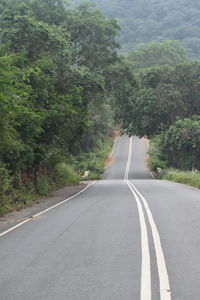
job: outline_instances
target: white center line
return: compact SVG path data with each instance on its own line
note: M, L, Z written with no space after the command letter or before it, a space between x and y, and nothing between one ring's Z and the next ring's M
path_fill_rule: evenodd
M150 260L150 256L149 245L147 228L145 220L145 218L142 206L139 198L133 189L128 181L126 181L126 182L130 189L133 194L137 204L139 215L140 224L141 232L141 244L142 256L141 275L141 279L140 296L140 300L151 300L151 273Z
M124 180L132 192L137 204L139 216L141 232L141 244L142 256L141 275L141 279L140 296L140 300L151 300L151 273L150 260L150 256L149 245L147 228L144 214L140 199L139 198L132 187L128 180L129 171L131 162L132 152L132 137L130 138L129 147L129 151L127 163L126 167Z
M159 233L148 204L146 199L144 197L132 183L128 179L129 171L131 163L132 151L132 139L130 139L129 150L129 155L126 168L125 175L125 181L131 190L133 194L137 204L139 213L141 230L142 260L142 264L141 287L141 295L140 300L144 300L151 299L151 277L150 261L150 257L148 237L147 229L144 215L143 206L147 214L152 233L155 250L158 270L160 289L160 300L171 300L171 296L169 280L166 264L160 238ZM145 295L145 290L149 289L150 295Z
M109 156L112 157L115 151L116 145L119 138L117 137L116 136L112 150Z
M129 149L127 162L125 172L124 180L128 180L129 171L131 162L132 154L132 137L130 137L129 142Z
M158 271L160 287L160 299L163 300L171 300L171 294L170 289L169 278L168 274L165 260L160 238L159 233L148 204L145 198L144 197L132 183L130 183L132 188L141 200L142 201L146 211L150 225L152 233L156 256Z

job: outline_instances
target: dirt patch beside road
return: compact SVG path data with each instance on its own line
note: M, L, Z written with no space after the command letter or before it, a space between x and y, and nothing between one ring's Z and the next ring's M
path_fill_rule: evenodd
M1 217L0 218L0 232L2 232L6 230L10 227L15 225L20 222L56 204L72 196L85 188L89 183L83 183L78 185L70 186L65 187L51 193L48 197L42 198L37 199L33 204L32 206L24 208L19 211L15 211L11 213L9 213Z

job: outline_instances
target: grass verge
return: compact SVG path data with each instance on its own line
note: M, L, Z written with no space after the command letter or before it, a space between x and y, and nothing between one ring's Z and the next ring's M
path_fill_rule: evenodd
M160 177L162 179L167 179L165 180L173 181L179 183L185 184L198 188L200 188L200 172L195 170L196 171L183 171L175 169L164 170L160 175L157 176Z

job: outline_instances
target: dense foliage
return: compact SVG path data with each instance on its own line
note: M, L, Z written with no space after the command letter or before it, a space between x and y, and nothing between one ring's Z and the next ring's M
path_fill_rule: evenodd
M55 182L56 175L68 174L72 182L77 182L77 178L73 176L66 164L76 161L81 153L97 150L113 125L113 117L110 98L115 101L108 82L114 74L110 74L109 70L122 63L117 53L118 45L115 41L119 28L115 20L106 18L97 10L92 9L89 5L84 4L76 8L65 6L63 1L29 0L22 1L10 0L1 2L0 9L0 38L1 42L0 49L0 180L2 195L9 194L15 189L37 185L38 190L46 189L45 184L45 176L50 175ZM114 76L112 82L116 85ZM120 88L123 90L123 83Z
M122 33L120 39L124 52L134 48L141 43L146 43L152 41L173 40L179 40L188 49L191 56L200 58L200 3L195 0L175 0L177 1L169 0L108 0L92 0L92 2L96 3L98 7L102 9L107 16L112 17L116 17L122 29ZM81 1L79 0L71 0L76 3Z
M192 169L196 169L200 170L200 159L199 161L200 153L200 117L194 116L192 118L188 118L181 120L176 121L169 129L162 139L162 143L160 146L163 156L170 166L173 166L174 168L187 169L185 170Z
M188 59L187 57L186 50L181 46L180 42L176 41L164 41L159 43L155 42L151 42L147 44L143 44L139 45L136 49L131 50L128 54L128 59L131 61L135 71L151 67L159 67L164 65L168 65L173 66L177 64L187 60Z
M200 154L198 150L197 120L192 116L200 114L200 84L199 80L200 68L200 63L188 59L187 51L190 57L200 58L200 29L199 25L200 5L195 0L189 1L184 0L178 1L132 0L109 1L101 0L93 0L108 16L117 18L122 28L122 32L119 39L124 51L130 50L126 59L122 59L122 64L115 63L109 69L112 78L109 82L110 97L114 99L115 120L130 134L135 134L141 136L146 135L152 138L159 134L156 145L158 152L157 161L159 166L163 167L167 166L185 169L200 168L198 161L200 161ZM124 85L123 78L130 79ZM189 134L182 136L180 132L186 132ZM76 4L79 0L71 1ZM115 77L115 83L111 82ZM181 45L186 46L185 50Z
M183 118L190 117L195 114L200 114L200 103L199 99L200 91L200 84L199 80L200 68L200 63L192 62L184 62L173 67L167 66L146 69L139 74L140 82L140 87L137 93L134 94L132 98L132 105L134 108L132 111L132 121L129 127L131 132L141 136L146 135L150 137L167 129L179 118ZM129 108L127 107L127 113Z
M153 170L158 167L165 168L166 166L184 169L200 169L199 160L200 162L198 127L199 122L194 115L200 115L200 83L199 79L200 69L200 63L188 59L184 50L179 43L172 41L157 43L150 43L128 53L123 75L121 67L117 71L117 76L121 80L116 81L118 89L126 76L132 76L132 91L128 88L131 93L124 101L123 95L126 95L124 85L122 95L118 90L119 97L115 96L115 103L117 103L117 109L115 113L116 118L129 135L147 136L154 139L151 166ZM188 135L181 133L186 131ZM117 91L117 86L113 89Z

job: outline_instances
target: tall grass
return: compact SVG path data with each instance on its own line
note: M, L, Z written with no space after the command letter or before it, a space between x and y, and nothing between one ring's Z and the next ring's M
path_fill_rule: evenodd
M172 181L189 185L195 187L200 188L200 172L195 170L196 171L182 171L174 169L170 169L163 172L162 178L168 180Z

